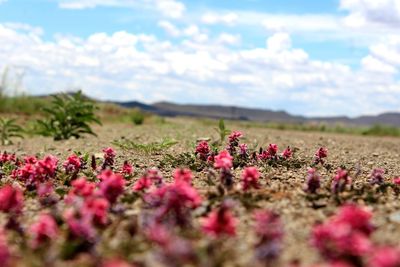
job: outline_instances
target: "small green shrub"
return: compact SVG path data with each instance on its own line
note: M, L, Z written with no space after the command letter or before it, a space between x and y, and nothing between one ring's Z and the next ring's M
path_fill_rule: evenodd
M139 110L135 110L137 111L132 112L131 116L129 117L131 117L131 121L136 125L142 125L144 121L145 117L145 115Z
M53 96L53 99L49 107L42 108L47 117L45 120L37 120L38 128L37 133L46 136L52 136L56 140L65 140L72 137L79 138L84 134L90 134L96 136L89 124L92 123L102 124L94 112L98 108L91 102L83 98L82 94L80 91L75 94L71 95Z
M128 140L128 139L123 138L119 140L114 140L112 143L117 146L123 149L127 150L131 150L141 152L145 154L153 154L161 152L168 149L178 143L178 142L174 140L169 138L165 138L159 142L153 142L145 144L146 143L139 143L132 140Z
M221 146L224 142L226 137L230 132L230 130L226 128L225 123L223 119L220 119L219 121L218 128L215 128L215 129L218 133L220 138L219 142Z
M11 138L23 138L22 132L23 134L24 130L20 126L15 123L15 119L6 119L0 118L0 129L1 145L6 145L13 144Z

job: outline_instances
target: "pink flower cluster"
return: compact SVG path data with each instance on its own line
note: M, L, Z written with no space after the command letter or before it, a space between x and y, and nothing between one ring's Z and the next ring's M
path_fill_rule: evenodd
M104 161L102 166L102 170L104 170L108 168L110 168L112 169L114 165L116 154L115 150L113 148L109 147L104 149L103 150L104 156Z
M229 153L229 152L225 150L221 152L213 159L215 160L214 165L215 169L220 169L220 180L223 185L228 189L232 188L233 184L233 176L231 172L231 168L233 167L233 158Z
M190 211L200 205L202 201L202 198L195 188L190 184L192 175L190 171L184 169L174 171L174 182L170 184L164 184L146 194L144 198L147 203L154 209L154 219L157 223L166 222L174 225L178 225L182 226L187 224L190 217Z
M55 220L51 215L44 213L40 215L38 219L35 223L31 225L30 229L30 233L32 237L31 245L33 248L37 248L40 246L44 245L45 243L54 239L58 236L58 228L57 224Z
M316 152L314 158L314 163L315 165L320 164L318 163L324 164L324 159L327 158L328 154L328 150L326 148L322 147L320 147Z
M289 146L280 154L282 155L278 155L278 146L275 144L269 144L268 148L266 150L261 148L258 157L258 159L263 160L261 161L274 160L282 159L286 160L290 159L293 155L293 152Z
M201 160L206 161L207 161L210 156L210 154L211 150L207 141L202 141L198 143L196 147L195 153Z
M153 184L157 186L161 186L163 182L163 178L161 174L157 169L153 168L146 171L146 173L138 180L137 180L132 189L136 192L143 191L144 191L150 188Z
M0 155L0 166L5 163L14 162L16 161L16 155L14 154L9 154L5 151L1 154Z
M373 170L370 176L370 180L369 181L371 185L377 184L379 185L384 183L384 178L385 170L380 168L378 168Z
M284 232L282 223L279 215L273 212L266 210L258 210L253 213L253 218L255 223L254 228L255 233L258 239L258 241L255 246L255 255L258 260L267 263L277 258L281 251Z
M323 224L317 225L313 228L311 242L318 250L324 258L332 262L339 261L347 262L348 264L358 266L362 262L362 258L368 254L371 250L372 246L369 236L373 232L374 228L371 222L372 213L364 208L349 204L340 208L339 212Z
M339 168L336 173L336 174L333 178L331 186L331 191L336 194L345 190L346 186L351 184L352 182L352 180L347 171L340 168Z
M19 188L11 186L12 185L6 185L0 188L0 211L11 214L20 214L24 205L24 198L23 193Z
M63 164L64 169L67 174L72 173L78 173L82 165L82 162L80 157L75 154L69 156L65 162Z
M243 170L242 177L242 187L244 191L246 191L251 188L258 189L260 188L259 179L261 175L257 169L258 168L252 167L247 167Z
M308 173L305 186L304 189L304 191L310 193L315 194L317 191L321 186L321 178L320 176L314 168L309 168L307 173Z
M44 157L44 158L40 160L35 157L25 157L24 163L12 172L12 176L15 178L25 182L27 185L34 186L39 183L43 182L55 177L57 169L58 159L51 155L49 155Z
M125 180L120 174L112 172L112 171L108 169L101 172L98 176L101 182L99 184L99 189L103 197L105 197L111 204L115 203L118 197L124 192Z
M233 201L224 201L218 209L212 211L207 217L203 219L202 224L202 230L207 234L213 237L230 236L236 236L236 228L238 221L233 215L231 210L233 206Z

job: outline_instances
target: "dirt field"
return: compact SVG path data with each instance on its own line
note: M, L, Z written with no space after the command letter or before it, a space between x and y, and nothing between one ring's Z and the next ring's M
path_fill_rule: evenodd
M320 147L326 147L330 153L327 159L328 168L318 167L319 172L323 178L323 184L328 186L337 168L342 166L349 170L355 186L368 182L368 178L373 168L384 168L386 181L390 182L393 177L400 175L400 138L367 137L351 135L282 131L259 128L243 127L243 125L227 122L228 129L242 131L245 137L243 141L251 147L254 143L264 147L271 143L276 143L281 151L288 146L296 149L294 159L301 163L297 167L273 166L260 167L262 188L256 195L267 195L267 197L254 198L254 207L272 209L282 216L285 231L284 244L280 266L298 259L304 266L320 261L315 249L310 246L309 239L311 229L314 224L325 220L336 211L339 204L333 197L323 197L314 203L306 198L303 188L309 166L312 162L315 151ZM166 178L171 180L171 172L175 166L165 166L164 161L165 154L178 155L184 152L193 152L197 139L202 138L216 139L215 125L208 122L177 118L168 120L164 123L135 126L123 124L109 124L94 128L99 137L86 137L81 139L55 142L50 138L34 137L18 141L14 145L0 148L0 152L6 150L19 156L37 154L43 155L52 154L63 160L74 151L87 152L91 154L101 154L103 148L111 146L117 151L117 166L127 159L134 164L135 176L129 184L133 184L149 167L158 167ZM373 222L377 229L371 238L378 244L398 244L400 237L400 205L399 196L390 189L384 193L377 193L373 200L344 191L341 202L351 201L366 205L372 209L374 215ZM251 250L254 237L251 232L251 221L249 210L237 201L237 205L234 210L235 215L240 219L237 236L226 241L224 247L235 250L234 257L223 266L248 266L252 256ZM112 144L114 140L122 137L142 143L159 141L166 137L179 141L178 143L165 151L147 154L137 150L124 150ZM206 183L208 171L194 172L194 187L205 195L217 190ZM136 257L149 266L158 265L144 253ZM32 203L24 209L28 209L24 216L29 217L37 211ZM234 170L236 183L239 184L241 168ZM236 198L236 190L231 197ZM198 223L195 219L195 228ZM130 209L136 209L133 205Z

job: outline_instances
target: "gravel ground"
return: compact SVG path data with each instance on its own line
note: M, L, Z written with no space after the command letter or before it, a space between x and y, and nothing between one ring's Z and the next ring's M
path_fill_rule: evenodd
M331 168L319 168L319 172L327 185L338 167L345 166L353 176L358 171L358 176L354 178L354 184L366 183L373 168L384 168L386 172L385 177L389 183L394 176L400 175L400 138L365 137L353 135L281 131L262 128L244 127L243 124L229 123L228 127L232 130L241 130L245 136L244 143L266 146L270 143L276 143L281 150L289 145L297 150L294 157L305 163L297 168L280 167L276 168L268 167L262 168L262 189L257 194L266 194L270 196L257 201L254 205L259 207L272 209L281 215L285 226L285 236L282 260L283 265L294 260L299 260L305 264L317 262L319 257L309 244L310 229L315 223L324 220L336 211L338 204L334 199L326 198L318 200L319 209L312 207L312 202L306 199L303 187L309 165L312 161L315 151L322 146L328 148L329 152L327 163ZM18 141L15 145L4 147L0 146L0 151L14 152L18 155L51 154L63 159L74 151L93 153L101 153L102 148L112 146L116 148L118 165L125 159L134 163L137 179L146 168L160 165L165 153L176 155L193 150L197 138L217 138L214 125L208 121L199 121L181 118L175 118L159 124L145 124L141 126L135 126L124 124L109 124L94 128L99 137L86 137L81 139L55 142L51 138L34 137ZM374 215L373 221L378 230L373 234L373 241L384 244L398 244L400 237L400 207L399 196L390 190L377 196L373 203L360 196L344 195L342 199L348 199L372 208ZM240 219L238 235L234 241L230 241L240 255L229 266L247 266L250 255L247 251L254 238L249 230L250 213L240 205L234 211ZM144 143L159 141L167 136L179 142L162 153L147 154L140 151L125 151L113 145L112 141L122 137ZM195 187L202 192L213 190L205 183L206 171L195 173ZM166 177L170 177L173 166L164 166L160 169ZM31 209L30 214L34 214L36 210L33 204L26 209ZM236 179L239 179L241 170L235 170Z

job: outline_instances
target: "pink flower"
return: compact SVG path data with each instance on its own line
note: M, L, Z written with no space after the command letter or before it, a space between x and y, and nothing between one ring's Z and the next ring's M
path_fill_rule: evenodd
M399 267L400 265L400 248L392 247L381 247L383 248L374 249L372 256L370 259L369 264L368 266L373 267Z
M314 168L309 168L308 173L307 179L306 180L306 184L304 190L305 192L309 192L310 193L315 194L320 187L321 186L320 181L321 178Z
M205 161L210 153L210 149L209 145L207 141L202 141L198 143L196 147L195 153L199 155L200 159Z
M350 263L359 262L363 256L371 250L371 243L368 237L372 231L373 228L370 222L371 214L363 208L358 207L354 205L349 205L341 208L336 215L332 217L325 223L315 226L312 233L312 243L327 260L342 260Z
M113 167L116 155L116 153L114 149L110 147L103 149L104 155L104 161L102 167L103 170L107 168L108 167L112 168Z
M37 222L30 226L30 233L32 237L32 242L31 244L33 248L36 248L51 240L55 239L58 235L58 227L54 219L51 215L45 214L41 214Z
M315 156L314 163L317 164L319 163L324 164L324 157L325 159L328 155L328 150L326 148L322 147L320 148L319 148L315 154Z
M277 154L278 150L278 146L275 144L270 144L268 148L268 152L271 157L275 157Z
M248 147L247 144L239 144L240 154L240 155L245 156L246 156L248 151Z
M63 166L65 169L66 173L71 173L78 172L81 167L82 163L80 157L75 154L74 154L70 156L69 156L65 162L64 161Z
M177 182L185 182L190 184L192 181L193 176L191 171L192 170L186 169L180 168L182 169L176 169L173 174L174 181Z
M35 156L27 156L24 158L24 162L28 164L36 164L38 160Z
M41 183L37 186L37 191L38 195L40 198L47 197L53 193L54 191L53 184L50 180L49 182Z
M330 260L352 258L358 258L363 256L371 250L371 244L367 236L359 232L353 230L349 225L341 223L327 223L325 224L315 226L312 232L312 244L318 249L322 256Z
M93 223L99 225L106 225L108 221L108 210L110 205L108 201L104 198L96 197L92 197L87 199L86 198L82 212L85 214L89 214L91 215L93 219Z
M132 165L129 164L128 161L124 161L123 167L122 168L121 173L126 176L131 176L133 173L133 169Z
M57 158L51 155L49 155L40 160L37 162L36 171L36 175L39 175L42 181L45 179L49 178L53 178L55 176L57 168L58 160Z
M96 187L95 183L94 183L87 181L85 177L81 177L81 178L75 180L71 182L72 188L72 189L70 192L71 195L76 195L85 198L89 196L93 195L95 187Z
M256 258L262 261L268 262L272 259L276 258L279 254L282 248L283 230L283 226L279 216L275 213L270 211L264 210L258 210L253 213L253 217L255 222L255 234L259 240L256 246Z
M138 180L137 180L132 189L136 192L140 191L144 191L145 189L149 189L152 185L152 181L148 176L144 175Z
M4 229L0 229L0 261L2 264L2 266L7 267L9 263L11 256L10 249L9 251L9 246L6 239L6 235Z
M16 188L10 185L6 185L0 188L0 211L7 213L12 213L19 214L22 210L24 203L24 197L22 191L18 188Z
M99 183L99 187L102 194L111 204L115 203L119 195L121 195L124 191L125 180L124 179L120 174L113 173L108 170L102 172L99 176L103 180Z
M353 204L348 204L343 206L342 206L336 216L331 219L337 223L344 223L351 226L352 229L359 231L368 236L376 229L371 223L372 214L371 211L363 207L360 207Z
M76 211L74 208L70 208L65 211L63 215L64 218L69 230L70 237L75 238L82 238L86 240L91 241L95 238L96 233L94 228L92 222L93 219L91 214L85 213L87 214L80 214L82 213Z
M258 159L263 160L261 161L265 161L268 160L272 158L269 152L266 150L261 149L261 151L258 156Z
M290 147L288 146L282 153L282 158L287 159L291 158L293 154L293 153Z
M203 219L202 224L202 229L205 233L210 235L214 237L220 237L224 235L232 236L236 236L236 231L237 219L233 215L231 211L231 203L225 201L221 206L221 207L216 210L212 211L207 217Z
M393 178L393 183L396 185L400 185L400 177L397 177Z
M245 191L251 188L258 189L260 188L259 180L260 176L260 174L256 167L248 167L244 169L242 175L242 182L243 190L245 190Z
M167 220L167 219L172 220L172 223L180 225L186 225L188 218L188 212L192 209L196 208L201 204L202 200L199 194L196 189L189 184L184 182L177 182L179 183L170 184L162 186L147 194L145 197L146 202L151 206L156 209L155 212L156 221Z
M243 133L239 131L235 131L231 132L231 133L228 138L230 144L234 144L236 146L238 144L239 140L239 138L243 137Z
M151 168L153 169L149 169L146 174L149 179L151 179L151 180L155 185L160 186L163 184L163 177L159 170L155 168Z
M336 194L345 190L346 186L346 185L350 185L352 183L352 179L349 176L347 171L340 168L339 168L336 173L332 181L331 188L332 192Z
M36 166L30 163L27 163L20 168L16 170L14 174L16 178L17 178L23 181L29 181L34 180L34 179L36 176Z
M1 164L11 162L15 162L16 160L16 158L15 154L9 154L6 152L2 152L4 153L0 154L0 162Z
M385 174L385 170L380 168L373 170L370 176L370 184L374 185L375 184L380 184L384 183L384 179L383 175Z
M225 151L221 151L218 155L214 157L215 162L214 163L214 167L218 169L223 169L227 170L231 168L232 168L233 164L232 162L233 158L229 153L228 151L224 150Z

